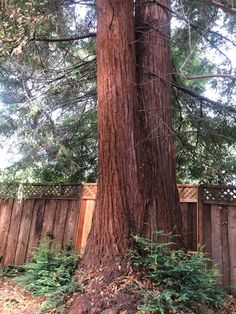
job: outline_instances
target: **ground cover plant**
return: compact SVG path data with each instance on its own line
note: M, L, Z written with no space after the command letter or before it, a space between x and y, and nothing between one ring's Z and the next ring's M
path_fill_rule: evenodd
M69 246L62 251L58 248L51 248L50 241L48 240L43 240L33 254L32 262L26 263L23 267L25 272L16 276L16 281L30 291L36 296L47 296L47 300L43 303L37 313L38 314L48 313L48 310L53 310L53 313L64 313L66 301L74 292L81 290L81 286L76 281L74 277L74 273L78 265L79 259L78 254L74 253Z
M148 239L135 236L136 250L132 252L131 259L134 265L141 269L142 276L142 281L147 283L142 287L136 287L141 297L141 302L138 308L141 313L156 313L160 314L169 313L202 313L209 313L210 308L215 309L220 305L224 304L226 295L225 291L217 285L217 282L219 274L216 268L208 269L209 258L201 251L194 253L187 253L182 250L172 250L173 243L169 242L153 242ZM159 236L164 236L160 232Z

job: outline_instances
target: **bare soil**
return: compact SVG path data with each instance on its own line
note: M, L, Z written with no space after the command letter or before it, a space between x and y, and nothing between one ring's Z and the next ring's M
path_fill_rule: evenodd
M0 314L35 314L45 299L46 298L33 296L32 294L23 288L18 286L11 278L0 277Z

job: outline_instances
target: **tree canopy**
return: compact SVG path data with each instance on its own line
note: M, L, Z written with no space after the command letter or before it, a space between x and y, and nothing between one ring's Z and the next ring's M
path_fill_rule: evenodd
M2 172L2 180L11 179L41 181L95 181L97 172L96 63L96 12L95 1L53 0L28 2L16 0L3 3L1 14L0 41L1 45L0 56L0 98L1 102L0 131L2 146L9 145L9 150L13 146L19 153L19 160ZM235 153L236 130L235 125L236 116L235 95L235 63L232 57L236 45L235 36L235 6L229 1L173 1L171 9L172 19L172 32L171 41L173 65L172 98L175 107L174 128L173 132L176 148L178 183L196 182L219 183L232 182L236 170ZM150 73L155 81L160 73ZM155 0L149 5L159 5Z

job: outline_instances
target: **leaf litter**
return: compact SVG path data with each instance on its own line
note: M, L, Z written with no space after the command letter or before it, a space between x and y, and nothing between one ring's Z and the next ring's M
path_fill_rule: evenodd
M6 277L0 277L0 314L35 314L39 308L41 304L45 301L46 297L38 297L31 294L31 293L14 282L14 279Z

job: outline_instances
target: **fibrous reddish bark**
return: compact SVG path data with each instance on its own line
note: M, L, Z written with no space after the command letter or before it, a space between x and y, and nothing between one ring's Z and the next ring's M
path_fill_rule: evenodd
M172 70L170 44L170 13L165 7L170 7L170 1L166 0L161 1L152 5L145 0L138 0L136 8L136 29L137 39L136 44L137 68L138 104L136 119L136 131L135 144L137 155L137 169L139 184L139 191L142 210L138 218L138 232L155 239L155 232L160 229L169 232L175 230L175 233L181 235L181 226L182 228L180 205L176 185L175 164L175 160L173 144L173 133L172 118L173 108L171 100L171 74ZM183 246L182 237L176 237L179 246Z
M135 37L133 14L133 0L124 1L116 0L97 0L97 65L98 99L99 159L99 170L98 191L95 211L92 228L86 250L84 260L91 266L103 261L107 263L112 260L122 259L128 250L130 234L134 229L134 219L136 210L137 188L136 163L134 145L133 120L136 103L135 64L135 52L133 42Z
M99 159L99 171L98 192L94 219L85 254L84 263L90 267L104 262L115 261L116 263L124 258L130 245L130 232L154 238L157 230L161 229L167 232L175 230L176 234L181 234L181 214L176 185L175 170L175 160L173 147L171 89L170 14L164 7L169 5L169 1L163 0L160 7L157 3L151 5L142 0L136 2L136 28L137 36L135 40L133 1L110 0L97 0L98 22L97 29L97 65L98 101ZM182 246L182 237L175 238L178 245Z
M130 233L148 236L153 239L158 227L168 232L176 228L176 233L181 234L181 218L175 179L175 162L173 148L171 92L169 82L171 78L170 35L170 17L163 7L157 4L149 5L142 1L137 1L136 15L137 21L138 38L135 38L134 13L133 0L97 0L97 12L98 16L97 29L97 71L98 93L99 171L98 191L93 222L82 264L82 270L90 271L86 293L78 298L75 302L70 313L98 313L107 301L111 282L124 278L129 270L129 264L126 257L130 244ZM123 303L118 310L131 308L127 313L134 313L136 305L135 296L129 294L128 290L118 289L119 293L115 297L115 304ZM91 309L88 304L91 298L97 309ZM177 244L181 246L183 241L179 240ZM124 306L126 300L130 305ZM169 4L163 0L164 6ZM84 310L77 311L82 306ZM101 301L101 289L103 297ZM156 73L153 78L152 72Z

